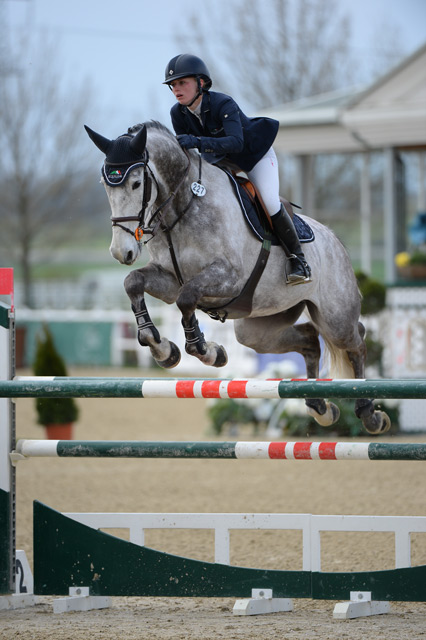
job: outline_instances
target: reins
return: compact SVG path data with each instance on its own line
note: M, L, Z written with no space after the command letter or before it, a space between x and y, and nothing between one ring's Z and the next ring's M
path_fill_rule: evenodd
M181 287L184 283L184 281L178 263L172 240L171 233L176 224L180 221L190 208L196 195L195 189L192 189L192 196L188 204L183 211L179 213L177 217L172 224L168 227L160 222L160 226L166 237L175 273ZM197 184L201 185L202 159L200 154L199 156L199 172ZM189 171L190 163L190 158L187 150L184 150L188 158L188 165L184 177L185 179ZM179 189L183 181L182 179L172 197L174 197ZM158 208L153 216L153 217L158 213Z

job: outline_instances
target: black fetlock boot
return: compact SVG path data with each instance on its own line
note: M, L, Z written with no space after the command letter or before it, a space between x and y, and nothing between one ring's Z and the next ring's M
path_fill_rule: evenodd
M287 284L291 285L295 285L311 281L311 270L306 260L300 244L298 236L291 218L281 203L280 211L271 217L273 229L278 239L283 247L286 254L289 259L290 267L290 271L287 275L286 280Z

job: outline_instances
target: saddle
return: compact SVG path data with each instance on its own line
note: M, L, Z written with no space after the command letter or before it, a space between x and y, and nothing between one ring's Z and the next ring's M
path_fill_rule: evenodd
M227 174L234 188L235 193L249 227L257 238L263 242L266 238L270 239L272 245L277 246L281 244L274 234L272 226L271 218L264 205L261 197L254 185L248 179L222 168ZM280 200L291 217L301 243L306 243L313 242L315 238L312 228L299 216L293 210L293 206L298 207L284 198L280 197Z

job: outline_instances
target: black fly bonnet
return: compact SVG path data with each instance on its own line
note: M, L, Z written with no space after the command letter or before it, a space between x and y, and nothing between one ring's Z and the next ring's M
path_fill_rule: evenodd
M85 125L85 129L93 142L106 156L101 172L106 183L112 187L122 186L135 168L143 167L143 195L140 212L135 216L111 217L112 224L135 236L136 240L140 243L144 230L144 222L145 212L151 197L153 175L148 165L149 155L146 146L147 132L144 124L135 136L127 133L120 136L114 140L110 140L102 136ZM134 232L120 224L126 221L136 221L140 224Z
M122 186L127 179L131 171L139 167L146 167L148 160L148 152L146 148L146 128L143 126L135 136L126 133L113 140L109 140L89 128L90 127L84 126L89 136L95 144L106 156L102 170L102 175L107 184L112 187L118 186Z

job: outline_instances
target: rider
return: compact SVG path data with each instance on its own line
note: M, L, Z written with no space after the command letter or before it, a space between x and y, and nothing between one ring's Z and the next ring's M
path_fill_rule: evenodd
M221 161L229 161L247 174L248 179L255 185L271 218L274 231L284 249L290 256L290 271L287 275L287 284L295 285L310 281L311 269L307 263L291 218L285 209L279 198L279 178L277 158L272 146L278 131L279 122L268 118L248 118L231 97L221 93L210 91L212 84L209 72L204 62L194 55L182 54L171 59L166 68L164 84L169 86L177 100L171 111L172 124L180 146L184 149L196 148L209 163L215 164Z

